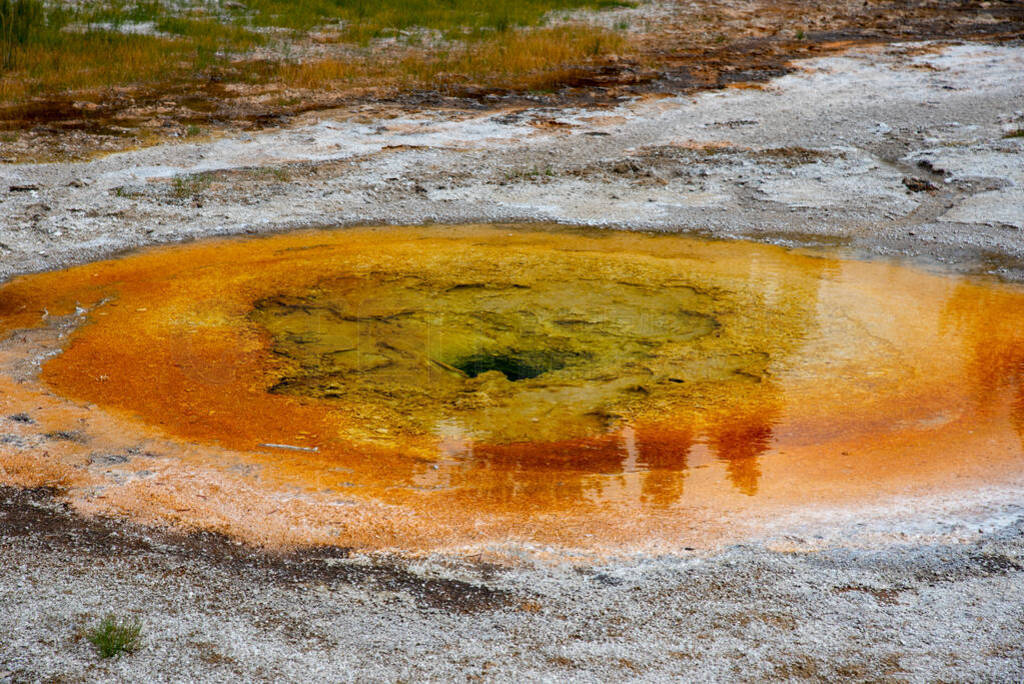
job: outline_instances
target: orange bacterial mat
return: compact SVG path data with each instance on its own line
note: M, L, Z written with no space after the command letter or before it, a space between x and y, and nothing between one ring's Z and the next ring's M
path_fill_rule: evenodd
M80 510L223 532L262 544L323 544L407 551L491 548L511 544L599 550L663 550L738 538L774 516L807 507L843 505L970 490L1020 477L1024 421L1024 289L977 279L937 275L890 263L853 261L741 242L709 242L675 236L535 227L461 226L317 231L254 239L224 239L146 250L123 258L15 279L0 288L0 405L8 438L0 442L0 481L22 485L59 484Z

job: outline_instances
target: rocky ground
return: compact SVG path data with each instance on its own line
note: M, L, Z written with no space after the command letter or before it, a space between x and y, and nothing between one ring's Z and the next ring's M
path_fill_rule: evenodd
M686 0L647 0L602 11L555 12L548 16L545 25L586 24L612 32L623 41L614 52L598 50L582 63L564 62L540 82L535 80L541 74L517 71L468 74L439 73L436 78L401 87L394 81L360 78L310 85L275 76L274 64L336 59L358 64L361 59L380 64L405 58L428 59L461 47L435 30L385 32L364 46L351 44L327 24L306 34L271 31L282 38L180 79L69 93L43 91L30 100L0 104L0 161L68 161L170 141L290 125L303 113L335 108L360 111L363 120L372 121L427 107L467 112L514 107L555 107L604 105L635 96L687 94L734 84L759 83L790 73L793 60L836 54L852 46L934 39L1013 42L1024 32L1024 6L1014 0ZM126 22L122 31L146 31L146 25ZM199 14L218 11L214 5L200 3ZM254 60L263 65L246 78Z
M59 504L59 492L7 490L0 511L0 680L368 679L700 679L1017 680L1023 676L1024 518L1017 491L974 491L911 511L876 512L887 534L859 536L825 516L800 523L820 544L753 539L741 547L573 564L550 553L498 568L451 556L406 559L321 550L286 555L256 552L208 535L185 536L77 517ZM753 239L791 245L832 245L857 256L905 259L930 268L1024 279L1024 47L1006 43L864 45L839 55L795 63L793 73L758 85L674 97L648 96L585 108L525 106L391 112L369 107L306 114L287 128L225 134L203 142L154 146L84 162L0 165L0 279L108 256L130 248L207 236L365 223L544 221ZM134 655L101 662L78 634L81 626L112 610L144 619L144 647Z
M209 535L175 536L102 521L82 522L54 503L47 492L3 490L5 518L0 544L5 571L0 589L4 632L2 681L175 681L524 680L590 681L690 679L701 680L1014 681L1024 672L1020 641L1024 616L1024 529L1020 518L967 544L947 545L898 544L874 550L837 548L810 554L767 551L757 544L732 547L711 555L682 555L594 565L524 564L514 569L482 566L469 560L435 557L414 560L354 557L335 549L270 557ZM136 654L99 662L80 631L111 609L144 618L144 647Z
M0 165L0 208L6 220L0 239L0 277L98 258L129 248L217 234L274 232L304 227L380 223L546 221L695 233L802 244L832 243L872 252L954 262L970 269L996 270L1011 277L1019 270L1024 222L1021 152L1024 147L1024 50L1013 46L915 44L858 48L842 56L801 62L798 72L759 86L726 89L692 96L643 98L595 108L513 108L478 112L431 110L405 113L345 110L316 113L285 129L231 135L200 143L157 146L78 163Z

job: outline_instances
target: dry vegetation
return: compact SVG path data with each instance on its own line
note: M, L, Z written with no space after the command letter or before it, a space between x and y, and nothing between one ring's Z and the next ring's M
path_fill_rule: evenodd
M221 83L269 84L314 89L343 84L349 87L434 87L453 82L543 88L556 83L571 68L623 48L621 32L572 24L545 25L549 11L622 5L621 0L492 0L486 3L462 0L440 3L423 0L389 0L344 2L337 0L226 2L175 9L156 1L125 2L113 0L77 5L45 4L40 0L1 0L0 5L0 37L4 50L3 70L0 74L0 101L17 103L32 97L73 94L83 99L98 99L104 89L120 87L166 87L197 80Z
M379 116L423 106L474 107L484 97L503 107L617 102L622 96L684 92L764 81L787 72L792 60L838 51L859 43L944 39L1018 40L1024 33L1024 5L1017 0L753 0L161 0L0 0L0 162L74 160L174 139L211 135L230 129L277 126L304 112L343 108L351 113L373 107Z
M505 31L488 40L463 44L447 51L411 50L383 60L370 55L353 58L332 58L303 63L283 64L277 72L280 82L293 87L315 90L322 87L384 85L407 88L448 86L470 84L500 85L516 89L545 90L571 77L577 66L622 49L626 40L621 35L576 25L570 25L523 31Z

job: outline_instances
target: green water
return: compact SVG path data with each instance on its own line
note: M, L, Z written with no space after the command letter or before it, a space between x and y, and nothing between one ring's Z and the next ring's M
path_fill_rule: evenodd
M271 392L374 406L391 413L389 423L418 433L432 430L440 420L456 419L467 434L499 441L531 440L544 435L563 438L605 429L656 394L678 397L694 392L701 383L726 379L742 382L758 381L770 356L763 350L745 348L719 323L717 311L730 308L729 297L702 290L670 272L644 282L629 279L629 261L580 277L581 258L567 255L559 263L519 264L517 280L499 279L491 268L459 269L464 273L404 273L374 272L326 279L310 290L258 300L250 318L271 333L273 354L282 362Z

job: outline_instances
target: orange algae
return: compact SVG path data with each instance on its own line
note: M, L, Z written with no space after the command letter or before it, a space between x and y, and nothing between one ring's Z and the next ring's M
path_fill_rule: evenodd
M851 261L754 244L707 242L673 236L510 227L341 229L154 249L116 260L16 279L0 289L0 330L17 331L86 308L85 321L41 371L41 385L0 381L0 394L14 408L60 401L94 427L88 447L60 444L39 461L51 473L55 456L68 462L142 442L154 446L165 469L160 477L108 477L111 471L153 471L152 463L136 458L102 474L68 467L69 486L94 493L82 507L219 530L265 543L321 543L416 550L524 541L584 548L665 548L739 536L769 516L811 504L848 504L979 486L1020 476L1024 422L1024 292L1013 286L930 274L893 264ZM25 455L0 445L7 478L27 482Z

